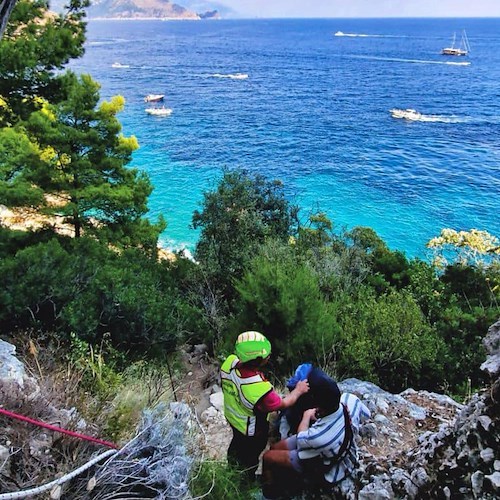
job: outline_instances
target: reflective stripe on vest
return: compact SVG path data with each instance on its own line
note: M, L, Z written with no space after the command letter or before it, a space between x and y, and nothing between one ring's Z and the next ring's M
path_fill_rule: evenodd
M225 417L231 425L244 435L251 436L255 435L256 419L254 412L255 405L263 396L272 390L272 386L270 382L264 380L262 376L257 374L251 377L242 378L239 371L236 367L240 360L234 355L230 355L225 361L221 368L221 378L224 397L224 409Z

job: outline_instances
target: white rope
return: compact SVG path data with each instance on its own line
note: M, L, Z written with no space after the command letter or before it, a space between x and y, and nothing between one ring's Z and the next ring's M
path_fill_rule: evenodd
M52 489L57 486L62 484L74 478L101 460L117 453L120 450L107 450L107 451L84 464L77 469L65 475L58 479L44 485L28 490L0 494L0 500L11 500L29 498Z

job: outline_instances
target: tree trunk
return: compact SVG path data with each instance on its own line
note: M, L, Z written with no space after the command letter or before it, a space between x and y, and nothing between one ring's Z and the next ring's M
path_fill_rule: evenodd
M0 0L0 40L5 29L12 10L17 0Z

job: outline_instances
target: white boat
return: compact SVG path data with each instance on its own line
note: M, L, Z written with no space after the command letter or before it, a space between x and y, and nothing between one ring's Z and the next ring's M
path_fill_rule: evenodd
M423 115L414 109L399 109L395 108L390 110L391 115L394 119L395 118L410 120L421 120Z
M158 94L149 94L145 96L144 101L147 102L159 102L163 101L164 97L164 95Z
M130 68L130 65L125 65L118 62L114 62L111 66L114 68Z
M170 108L164 108L166 107L156 108L152 107L150 108L146 108L145 110L148 114L156 116L168 116L174 111Z
M468 39L465 30L463 30L460 43L458 47L455 46L456 40L456 33L453 34L453 37L451 47L443 48L441 52L442 55L465 56L467 56L470 51L470 47Z

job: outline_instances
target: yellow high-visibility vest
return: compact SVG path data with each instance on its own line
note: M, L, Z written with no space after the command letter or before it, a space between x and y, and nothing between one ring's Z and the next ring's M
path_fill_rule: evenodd
M259 374L242 379L240 371L236 367L239 362L237 356L233 354L228 357L221 366L221 374L222 388L224 396L224 410L225 416L228 421L233 427L246 436L254 436L256 429L256 416L254 412L254 407L259 400L273 389L273 385Z

